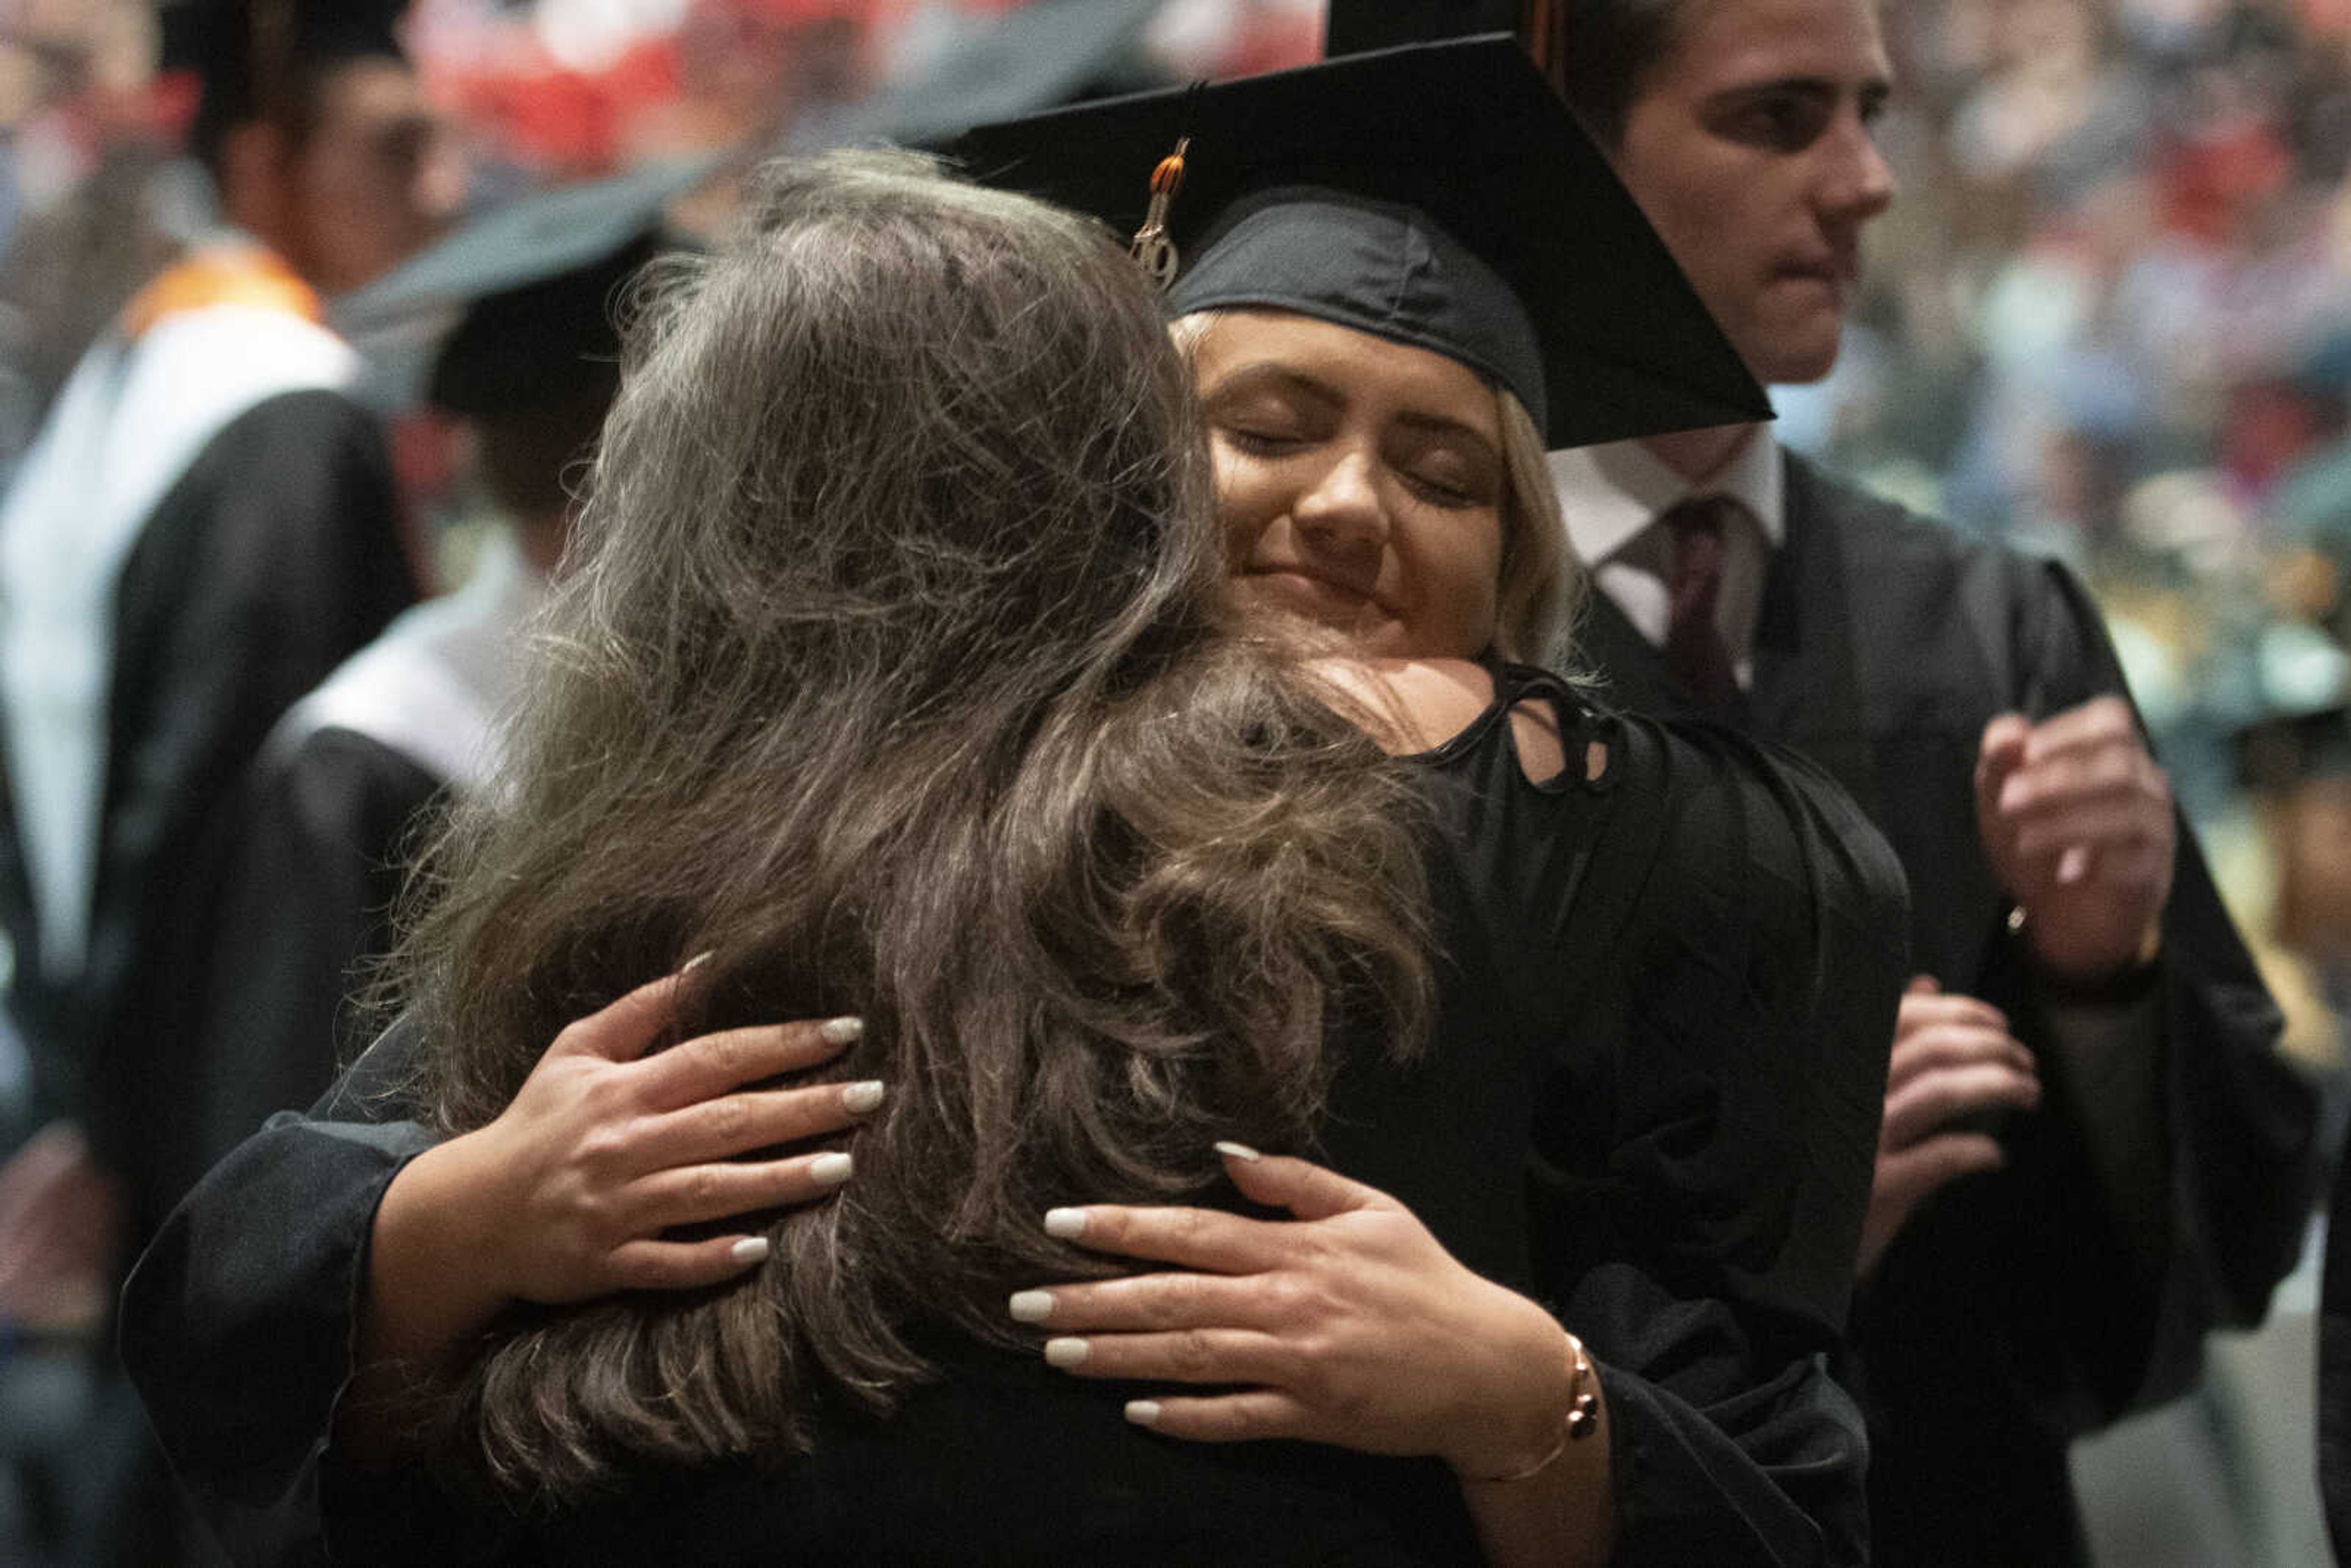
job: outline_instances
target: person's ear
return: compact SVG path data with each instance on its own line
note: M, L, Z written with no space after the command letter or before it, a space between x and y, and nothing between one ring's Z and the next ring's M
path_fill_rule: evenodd
M282 246L295 203L290 151L282 131L258 119L237 126L228 131L222 143L220 195L224 214L234 225L273 246Z

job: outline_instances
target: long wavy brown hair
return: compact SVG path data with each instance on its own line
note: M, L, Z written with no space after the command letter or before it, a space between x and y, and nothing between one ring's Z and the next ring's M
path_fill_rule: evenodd
M439 878L393 968L434 1044L419 1091L423 1115L451 1134L495 1118L562 1025L707 950L675 1033L797 1017L862 1014L864 1042L819 1076L887 1080L886 1108L854 1134L858 1177L833 1200L766 1218L774 1260L729 1287L510 1313L440 1404L442 1450L512 1498L560 1502L624 1477L630 1467L803 1449L819 1399L883 1409L934 1368L920 1348L940 1331L1018 1347L1001 1302L1012 1287L1103 1269L1039 1228L1055 1203L1189 1200L1214 1190L1216 1138L1307 1150L1342 1041L1409 1050L1428 1006L1410 787L1280 655L1237 634L1221 606L1224 563L1188 378L1144 283L1098 226L1020 198L950 181L919 158L864 153L768 167L729 242L647 291L563 583L534 649L531 690L503 780L460 814L434 855Z

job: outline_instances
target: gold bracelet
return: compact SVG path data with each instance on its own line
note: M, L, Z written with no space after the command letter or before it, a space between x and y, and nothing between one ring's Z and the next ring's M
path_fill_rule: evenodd
M1599 1396L1590 1385L1594 1377L1593 1368L1579 1338L1565 1330L1571 1362L1570 1404L1557 1443L1541 1457L1529 1465L1496 1476L1471 1478L1480 1484L1512 1484L1533 1479L1553 1465L1573 1443L1583 1440L1598 1428Z

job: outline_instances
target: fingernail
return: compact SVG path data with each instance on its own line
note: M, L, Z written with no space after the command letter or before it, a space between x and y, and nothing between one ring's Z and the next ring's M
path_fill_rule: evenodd
M771 1254L771 1243L764 1237L754 1236L742 1239L735 1243L731 1249L732 1259L737 1264L747 1268L766 1261Z
M1025 1322L1041 1322L1050 1316L1054 1302L1050 1291L1040 1290L1025 1290L1012 1294L1008 1301L1009 1315L1016 1321Z
M1256 1150L1239 1143L1228 1141L1219 1141L1213 1146L1220 1155L1253 1163L1260 1161L1263 1156Z
M1086 1211L1079 1207L1057 1207L1048 1211L1044 1217L1043 1228L1050 1237L1063 1239L1075 1239L1082 1235L1086 1222Z
M851 1113L861 1114L871 1112L883 1103L886 1091L885 1083L878 1081L866 1081L850 1084L841 1091L841 1101L843 1108Z
M1059 1337L1046 1341L1044 1347L1044 1358L1050 1366L1062 1369L1075 1368L1088 1360L1089 1345L1083 1338Z
M709 961L715 956L715 950L705 950L688 958L679 968L677 972L681 975L690 973Z
M820 1028L820 1037L830 1044L843 1045L858 1041L864 1034L864 1020L858 1017L841 1017L825 1021Z
M1155 1427L1161 1416L1161 1406L1157 1401L1138 1398L1124 1405L1124 1417L1132 1423L1147 1428Z
M829 1153L818 1156L810 1162L809 1172L811 1179L822 1186L831 1186L841 1185L849 1180L852 1171L852 1157L847 1153Z

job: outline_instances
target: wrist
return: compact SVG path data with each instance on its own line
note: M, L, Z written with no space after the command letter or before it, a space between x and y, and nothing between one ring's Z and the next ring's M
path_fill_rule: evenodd
M371 1235L367 1295L371 1339L384 1356L406 1362L437 1364L486 1327L521 1293L500 1271L513 1252L496 1231L497 1218L505 1207L482 1160L478 1134L468 1134L423 1151L396 1174L378 1209Z
M1599 1427L1602 1391L1597 1373L1581 1340L1553 1322L1545 1353L1548 1376L1528 1381L1545 1390L1545 1396L1530 1419L1520 1423L1507 1447L1489 1443L1476 1453L1456 1457L1450 1461L1458 1478L1465 1483L1484 1486L1506 1486L1530 1480L1552 1469L1573 1445L1589 1437ZM1489 1426L1489 1438L1503 1436Z
M2147 920L2127 951L2116 952L2111 942L2088 951L2058 940L2021 904L2012 904L2004 923L2008 935L2020 942L2032 976L2039 988L2059 999L2080 1003L2126 1004L2142 998L2158 971L2162 946L2162 925L2159 914Z

